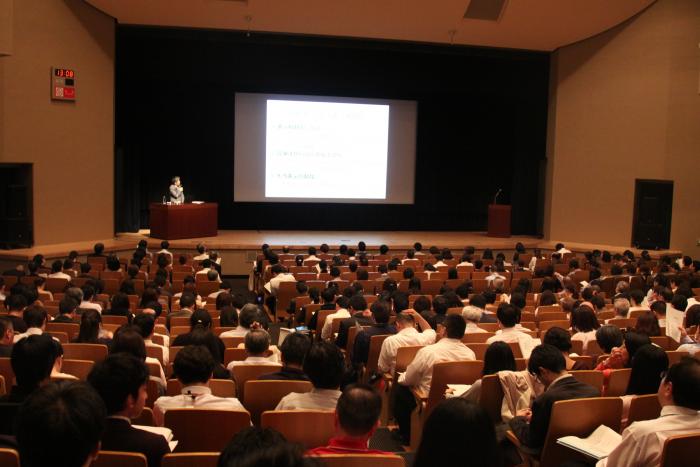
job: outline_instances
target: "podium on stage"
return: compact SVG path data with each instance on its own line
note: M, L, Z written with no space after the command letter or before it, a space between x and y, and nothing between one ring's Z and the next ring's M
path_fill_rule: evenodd
M509 205L490 204L488 207L488 231L487 235L491 237L511 237L511 206Z
M216 236L218 227L218 203L184 204L171 204L151 203L150 208L150 236L166 240Z

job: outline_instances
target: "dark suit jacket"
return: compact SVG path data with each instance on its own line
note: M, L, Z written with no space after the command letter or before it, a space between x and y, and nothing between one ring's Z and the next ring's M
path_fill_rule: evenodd
M291 380L308 381L309 379L302 370L288 367L284 366L280 371L263 375L257 378L259 380Z
M23 319L19 317L12 315L8 315L8 318L12 321L13 327L15 333L23 333L27 331L27 326Z
M480 321L482 323L497 323L497 320L496 315L492 314L482 313L482 315Z
M354 314L351 318L346 318L341 321L339 329L338 335L335 342L338 347L344 350L347 346L348 331L350 327L352 327L358 324L362 326L366 326L374 324L373 316L366 317L362 315L362 311Z
M356 365L363 364L367 364L369 353L369 349L372 336L388 334L396 334L396 329L393 325L383 324L375 324L366 330L357 334L354 344L352 361Z
M7 358L11 357L13 345L0 345L0 357L7 357ZM6 385L8 384L6 381Z
M532 406L532 416L529 425L523 417L514 417L510 422L510 427L524 446L534 449L539 449L543 447L550 421L553 404L558 401L601 396L599 390L589 385L580 382L573 377L567 377L552 384L545 392L535 399Z
M68 316L66 315L59 315L51 322L56 323L72 323L74 324L79 323Z
M316 330L318 317L318 311L317 311L315 312L314 312L309 321L309 326L308 326L310 330ZM333 303L325 303L327 304L322 304L319 310L335 310L337 306Z
M147 458L149 467L159 467L163 456L170 453L169 445L163 436L155 434L134 428L125 420L113 418L107 418L105 424L105 429L102 439L101 449L104 450L128 452L136 452L144 454Z

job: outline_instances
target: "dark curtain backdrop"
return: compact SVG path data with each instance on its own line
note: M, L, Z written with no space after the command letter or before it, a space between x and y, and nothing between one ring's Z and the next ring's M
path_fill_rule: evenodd
M148 228L148 203L161 201L172 175L181 175L189 197L219 202L219 229L378 230L486 230L487 206L498 188L504 188L499 201L513 204L513 234L541 234L543 176L545 153L549 60L547 53L344 39L293 36L184 29L120 26L117 31L116 94L115 214L117 232ZM234 107L236 91L417 100L418 104L415 203L411 205L360 205L308 203L233 203ZM338 167L339 184L363 174L358 167Z

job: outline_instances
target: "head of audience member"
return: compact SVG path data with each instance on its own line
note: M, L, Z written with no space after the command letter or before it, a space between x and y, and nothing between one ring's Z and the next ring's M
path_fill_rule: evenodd
M623 343L623 335L619 327L612 325L603 325L596 332L596 340L599 346L606 354L610 354L613 348L620 347Z
M437 295L433 300L432 304L433 310L436 314L441 315L446 315L449 306L447 298L443 295Z
M423 428L423 433L420 444L416 452L413 467L451 466L456 464L456 460L468 455L468 466L473 467L489 467L501 464L501 456L493 423L487 412L480 406L463 398L458 397L445 400L438 404L428 417Z
M661 334L659 323L657 318L653 311L646 311L637 317L637 320L634 328L635 332L649 336L660 336Z
M593 307L595 313L599 313L603 311L605 307L605 302L604 298L600 295L596 294L591 297L589 301Z
M17 415L17 424L16 435L23 467L42 467L51 465L66 467L88 467L97 456L104 427L106 414L104 403L96 392L86 383L69 381L46 385L32 394L21 407Z
M629 300L625 298L617 298L614 301L615 316L619 317L626 318L628 314L629 310L631 306Z
M671 301L671 306L678 311L685 312L688 305L688 300L686 296L680 293L675 293Z
M110 354L114 354L122 352L133 355L142 361L146 361L146 349L144 340L140 333L140 329L132 325L124 325L115 332L113 340L110 347Z
M79 305L77 301L70 297L64 295L64 298L59 302L59 306L58 310L60 315L66 316L72 319L76 319L76 311Z
M75 342L80 343L98 343L99 334L101 329L101 315L97 310L91 309L86 309L81 316L79 332Z
M208 330L212 328L212 323L211 316L207 310L203 309L196 309L192 314L189 319L190 323L190 328L192 332L196 329Z
M557 348L551 345L543 344L533 348L528 364L528 370L530 374L534 376L547 387L555 380L561 376L566 372L566 361L561 351Z
M48 382L55 359L55 348L52 337L46 333L39 335L31 335L21 339L13 345L11 356L11 365L15 374L16 386L13 390L21 398L25 397L42 385Z
M651 341L648 335L646 334L639 333L635 331L627 331L624 336L624 346L628 356L628 360L626 364L629 368L633 360L638 349L646 345L651 344Z
M500 341L496 341L489 345L485 353L482 374L484 376L498 373L500 371L516 371L516 365L514 355L511 348L507 343Z
M440 327L439 332L441 338L456 339L461 340L464 335L466 327L466 322L461 314L452 314L446 316Z
M326 342L318 342L312 344L307 354L303 364L304 373L308 376L314 387L318 389L338 389L340 385L344 369L344 357L336 345Z
M370 306L370 310L374 319L377 324L387 325L389 322L391 314L391 305L385 301L381 300L377 300Z
M700 410L700 361L694 358L688 357L684 357L680 362L670 367L666 375L662 380L657 394L661 407L672 405L683 407L697 411Z
M301 445L287 442L283 435L274 429L268 428L248 427L235 434L229 443L221 453L216 467L314 467L318 464L311 458L303 456Z
M513 292L511 296L510 303L517 308L521 310L526 306L526 299L524 294L522 293L517 292Z
M188 345L178 352L173 363L173 370L178 380L182 383L183 387L192 386L208 386L216 365L216 361L207 347L200 345Z
M105 403L108 416L122 416L131 419L138 417L144 408L147 397L147 382L149 378L149 372L144 362L138 358L126 353L111 354L104 360L95 364L88 377L88 382L97 392Z
M335 419L336 436L346 438L361 440L366 443L374 433L379 425L379 418L381 413L382 403L381 397L370 386L362 384L354 384L345 388L338 400L336 408Z
M258 322L260 312L258 306L255 304L249 303L244 305L239 313L239 325L246 329L250 329L253 325L253 324Z
M669 362L668 357L665 351L659 347L649 344L639 348L632 359L631 368L632 370L626 392L629 395L638 395L653 394L657 393L661 380L661 375L668 370Z
M183 292L180 298L179 302L181 310L186 309L192 311L196 302L196 298L194 294L189 292Z
M576 332L581 332L585 333L596 330L600 327L596 314L590 307L583 305L574 309L571 315L571 327Z
M350 298L349 307L349 311L353 314L367 310L367 302L364 296L357 294Z
M35 328L43 330L45 329L48 318L48 314L42 306L35 304L29 306L24 310L23 314L23 318L28 328Z
M258 329L256 330L252 330L247 333L244 340L245 349L248 357L267 357L269 353L270 337L266 330Z
M505 329L512 328L519 322L520 314L518 309L512 305L508 303L501 303L498 307L496 315L500 327Z
M471 322L477 325L480 321L484 310L472 305L468 305L463 308L462 312L462 316L468 323Z
M415 320L414 315L405 311L397 314L395 323L396 327L399 332L404 329L408 329L415 328Z
M539 306L545 306L556 305L558 302L556 297L554 293L550 290L546 290L540 294L539 299Z
M303 363L306 355L311 345L311 340L307 335L300 333L290 333L284 340L280 346L281 357L285 367L301 370L303 367Z
M689 307L686 312L684 327L688 328L695 326L700 325L700 305L696 304Z
M206 273L207 277L207 280L211 282L216 281L218 281L219 277L218 271L215 269L211 269Z
M13 344L14 334L14 328L12 320L6 316L0 315L0 345L5 346L10 346Z
M144 340L150 340L154 333L155 325L155 317L150 314L142 313L133 318L133 324L139 331Z
M572 349L571 336L565 329L558 327L551 327L545 334L543 341L543 343L556 347L566 358Z
M474 306L483 310L485 310L487 303L485 297L481 294L476 294L470 298L469 303L472 306Z

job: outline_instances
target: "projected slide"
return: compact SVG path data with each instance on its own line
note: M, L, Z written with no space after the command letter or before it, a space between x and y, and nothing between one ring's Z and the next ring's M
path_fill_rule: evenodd
M265 178L265 198L313 198L362 199L385 199L387 195L387 160L389 129L389 105L302 101L268 99L266 119Z

